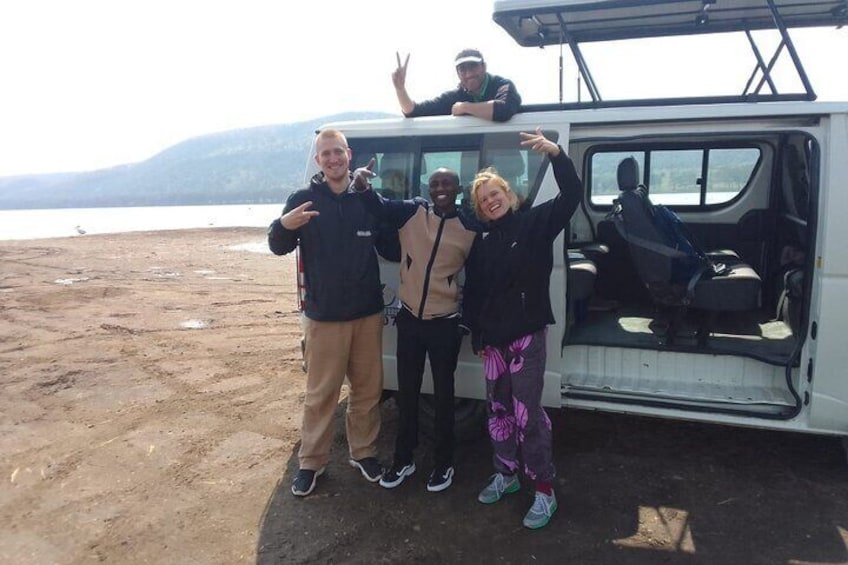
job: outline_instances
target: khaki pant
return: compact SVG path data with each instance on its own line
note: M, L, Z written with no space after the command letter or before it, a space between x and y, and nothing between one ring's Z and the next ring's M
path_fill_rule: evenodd
M299 452L299 465L301 469L317 470L328 464L333 435L332 422L334 413L339 401L340 390L346 375L350 386L348 404L345 421L350 457L354 459L376 456L375 444L380 428L380 400L383 388L382 347L383 313L345 322L321 322L302 317L305 342L305 358L307 365L307 383L301 432L301 446Z

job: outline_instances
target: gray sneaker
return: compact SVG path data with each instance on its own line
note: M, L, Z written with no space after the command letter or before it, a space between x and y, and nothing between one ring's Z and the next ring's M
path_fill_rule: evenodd
M555 495L553 492L549 495L536 491L533 504L523 519L523 525L528 528L533 529L541 528L548 524L553 514L557 509L557 503Z
M495 473L491 478L489 484L478 494L478 501L485 504L492 504L500 500L504 494L510 494L518 491L520 487L519 481L516 475L506 476L500 473Z

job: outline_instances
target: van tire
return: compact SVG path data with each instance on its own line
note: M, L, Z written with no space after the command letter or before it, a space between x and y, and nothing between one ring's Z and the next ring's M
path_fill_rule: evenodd
M486 428L486 406L484 401L475 399L456 398L454 402L455 430L455 438L458 443L472 442L480 440L485 436ZM424 436L431 440L435 438L434 418L435 414L435 405L433 396L429 394L421 394L419 405L419 429Z
M845 456L846 460L846 464L848 464L848 436L843 436L841 439L841 443L843 451L843 455Z

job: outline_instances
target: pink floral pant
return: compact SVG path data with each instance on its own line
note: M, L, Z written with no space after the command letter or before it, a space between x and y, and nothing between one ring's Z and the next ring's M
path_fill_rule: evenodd
M499 472L510 475L516 474L523 459L525 475L530 479L552 482L555 474L552 458L552 441L551 422L541 404L546 356L545 335L547 330L543 329L518 339L506 347L486 346L484 350L484 370L487 391L488 429L494 452L494 467Z

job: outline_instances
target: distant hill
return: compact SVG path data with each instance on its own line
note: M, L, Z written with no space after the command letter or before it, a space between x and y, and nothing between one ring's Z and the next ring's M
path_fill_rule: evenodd
M145 161L90 172L0 177L0 209L75 208L122 206L194 205L281 202L289 192L302 186L304 169L316 128L327 122L392 117L384 113L345 113L302 122L229 131L192 138L169 148Z

